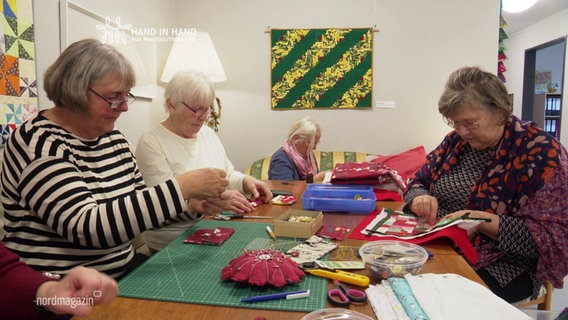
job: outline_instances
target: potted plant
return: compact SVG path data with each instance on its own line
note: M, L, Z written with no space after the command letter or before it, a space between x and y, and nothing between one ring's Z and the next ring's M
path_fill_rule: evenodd
M556 93L559 88L559 84L557 83L549 83L547 87L547 91L550 93Z

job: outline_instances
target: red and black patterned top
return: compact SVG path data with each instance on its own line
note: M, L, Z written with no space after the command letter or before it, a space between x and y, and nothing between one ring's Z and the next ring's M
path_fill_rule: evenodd
M499 234L497 241L486 237L474 243L480 258L474 268L485 268L503 287L524 271L528 272L534 280L535 292L544 281L548 281L558 288L562 287L564 278L568 273L568 170L568 152L559 142L532 122L525 122L512 115L498 147L480 151L472 149L455 131L450 132L438 147L427 156L427 163L417 172L416 177L410 184L404 196L406 203L421 194L431 194L439 199L439 216L463 209L482 210L500 215Z

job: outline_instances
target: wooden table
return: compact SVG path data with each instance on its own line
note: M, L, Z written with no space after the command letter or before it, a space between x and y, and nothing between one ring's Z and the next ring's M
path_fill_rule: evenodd
M211 305L206 305L150 300L119 297L110 304L95 307L92 314L87 319L119 319L123 320L134 319L237 319L248 319L252 320L258 317L263 317L269 320L283 320L300 319L307 313L286 311L223 307ZM440 241L423 245L434 254L433 258L427 261L420 271L422 273L455 273L482 284L483 282L462 256L458 255L446 241ZM352 230L365 216L359 215L339 213L324 213L324 225L339 225L348 227ZM302 208L301 197L306 184L300 181L268 181L272 189L287 190L292 191L299 201L291 207L296 208ZM263 215L277 217L289 208L289 206L261 205L254 211L253 215ZM375 317L369 303L359 305L350 304L350 309ZM397 202L377 202L377 208L386 207L397 210L401 208L402 204ZM342 246L359 246L365 242L360 240L346 239L338 243ZM255 219L246 219L246 221L262 221ZM328 308L335 307L327 303Z

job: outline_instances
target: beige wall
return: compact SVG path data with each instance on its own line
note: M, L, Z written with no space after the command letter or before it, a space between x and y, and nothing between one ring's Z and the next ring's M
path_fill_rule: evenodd
M523 85L524 55L526 50L556 39L567 36L568 32L568 9L565 9L515 34L510 35L509 39L504 42L508 59L505 63L508 69L506 73L508 80L506 84L509 91L514 94L514 100L515 114L521 115L522 111L522 93ZM561 129L561 142L564 146L568 146L568 107L568 100L564 98L563 102L562 119L564 119ZM564 68L564 91L562 96L567 98L568 90L567 79L568 73L568 59L565 59Z
M352 150L385 154L396 153L423 143L428 151L436 146L448 129L437 112L437 98L449 73L460 66L474 64L493 70L496 66L499 2L492 0L473 1L463 0L408 0L404 1L384 0L309 0L268 1L264 0L234 1L213 0L205 1L177 1L175 21L182 25L189 25L211 33L228 77L226 82L218 84L218 93L225 105L220 134L230 157L238 168L243 168L253 160L271 154L281 145L291 123L302 115L314 116L323 126L323 134L319 148L323 150ZM373 61L374 81L373 100L396 101L396 109L376 109L364 111L342 110L272 111L270 107L269 34L265 32L269 26L275 28L370 27L374 25L381 31L374 34L374 54Z
M191 27L210 33L226 72L228 80L217 85L218 95L223 103L223 116L219 133L229 156L237 168L242 170L252 161L270 154L280 146L291 123L306 114L315 117L323 126L323 136L320 145L320 150L354 150L372 153L388 154L397 153L421 144L429 151L436 146L448 129L437 112L437 99L449 73L463 65L478 65L492 71L496 68L499 2L494 0L402 0L288 0L279 2L267 0L228 1L224 0L174 0L170 1L148 0L74 0L79 4L111 19L120 16L123 24L128 23L136 27L168 26ZM381 31L374 33L374 52L373 63L374 79L373 100L396 101L396 109L377 109L361 111L343 110L271 111L270 106L269 33L265 33L269 27L276 28L375 27ZM133 143L137 142L141 134L164 117L161 95L163 87L160 83L157 90L158 96L152 100L140 100L133 104L129 112L121 116L117 125ZM38 71L43 69L56 58L44 48L47 44L41 42L42 33L38 32ZM36 29L53 36L57 19L40 14L36 18ZM158 78L161 73L169 45L161 43L158 48ZM34 5L42 2L58 5L56 0L34 0ZM42 108L49 106L49 102L42 100Z

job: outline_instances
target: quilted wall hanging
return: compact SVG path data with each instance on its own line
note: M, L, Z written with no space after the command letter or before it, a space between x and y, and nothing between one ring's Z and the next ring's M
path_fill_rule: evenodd
M4 146L10 133L20 124L37 115L38 111L37 85L36 80L32 0L2 0L0 5L2 11L0 29L0 131L0 146Z
M272 109L339 109L372 108L372 48L373 32L372 28L358 29L271 29L271 103Z

